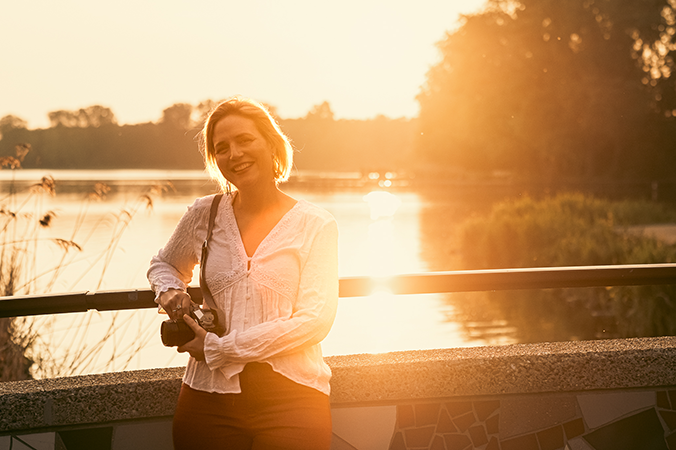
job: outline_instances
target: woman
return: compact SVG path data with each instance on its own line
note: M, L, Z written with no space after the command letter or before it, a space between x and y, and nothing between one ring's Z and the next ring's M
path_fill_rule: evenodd
M208 118L201 135L206 167L226 193L216 215L205 268L207 284L219 309L223 312L226 333L221 337L202 329L186 314L191 300L185 290L192 277L206 235L212 196L197 199L182 218L166 246L152 259L148 275L156 300L172 319L183 318L195 333L195 338L177 349L191 354L186 370L173 423L174 448L275 449L329 449L331 437L329 390L330 370L323 360L319 343L328 333L335 317L338 293L337 260L337 225L329 213L305 201L293 199L278 188L278 183L287 179L292 165L292 147L266 108L253 100L234 98L219 104Z

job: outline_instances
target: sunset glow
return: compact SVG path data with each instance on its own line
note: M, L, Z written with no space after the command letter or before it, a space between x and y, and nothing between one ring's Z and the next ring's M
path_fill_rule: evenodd
M172 1L156 2L147 0L106 3L71 0L64 2L4 2L0 7L0 40L5 43L0 78L0 117L11 113L28 121L30 128L48 127L47 112L62 109L71 110L98 104L111 108L121 124L156 121L164 108L179 102L195 104L208 99L215 100L238 94L254 97L277 107L281 117L302 117L315 105L328 100L338 118L369 118L381 114L391 117L417 116L415 97L429 67L439 59L434 43L442 39L445 31L456 28L459 14L478 11L484 0L433 0L421 2L369 0L331 3L296 0L281 2L258 0L247 2Z

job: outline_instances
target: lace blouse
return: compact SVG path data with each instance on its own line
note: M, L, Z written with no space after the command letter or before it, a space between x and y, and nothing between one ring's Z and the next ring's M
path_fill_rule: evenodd
M241 393L238 376L247 362L267 362L277 372L296 382L329 394L330 369L323 360L320 343L328 333L335 317L338 296L337 227L335 220L327 211L301 199L282 218L257 248L252 257L247 257L233 211L231 198L225 197L219 206L209 247L209 256L205 269L207 283L217 305L225 315L226 333L222 338L208 332L205 341L205 361L189 360L183 381L194 389L210 392L225 393ZM181 219L168 242L151 261L148 276L153 291L158 294L172 288L185 290L199 261L202 243L206 236L209 211L213 196L207 196L196 200Z

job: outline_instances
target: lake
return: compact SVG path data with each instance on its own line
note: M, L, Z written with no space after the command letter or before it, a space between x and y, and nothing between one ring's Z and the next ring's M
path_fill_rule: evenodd
M0 171L6 209L17 210L27 196L20 189L48 174L56 179L56 196L32 196L20 211L33 217L53 212L50 226L30 235L38 238L32 248L35 254L29 277L38 278L32 292L67 292L148 288L145 274L150 259L166 241L183 213L196 197L213 192L213 185L202 172L118 171L26 171ZM339 225L339 276L380 276L454 269L452 261L435 258L429 249L452 238L452 227L464 217L488 204L433 191L418 192L397 181L373 176L370 183L345 183L355 177L343 177L337 187L315 175L316 182L294 183L281 188L296 198L305 199L326 209L334 215ZM154 310L130 311L52 315L28 320L23 326L37 330L34 358L40 361L35 376L42 377L185 365L187 357L162 346L159 337L159 324L167 317ZM341 299L334 328L322 344L325 355L369 353L482 345L489 343L512 343L508 333L496 333L491 339L472 333L470 328L456 320L452 294L394 296L386 292L379 292L367 297ZM106 183L111 190L100 200L85 200L96 182ZM161 184L170 179L175 189L146 196L149 186ZM62 242L58 246L53 240L58 238L78 245L82 250ZM19 193L8 197L8 188L13 182ZM60 267L55 278L52 268Z

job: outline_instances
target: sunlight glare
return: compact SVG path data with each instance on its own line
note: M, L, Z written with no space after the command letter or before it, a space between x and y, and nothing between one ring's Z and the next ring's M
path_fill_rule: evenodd
M363 197L369 206L370 210L371 219L376 220L382 217L388 218L394 216L394 215L401 204L401 200L396 195L386 191L373 191Z

